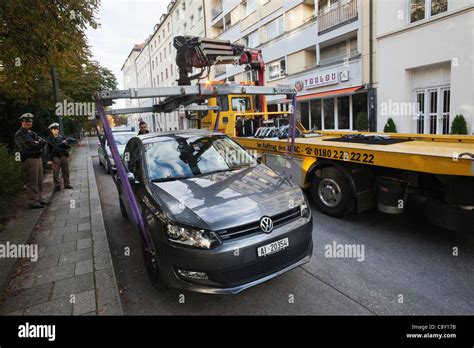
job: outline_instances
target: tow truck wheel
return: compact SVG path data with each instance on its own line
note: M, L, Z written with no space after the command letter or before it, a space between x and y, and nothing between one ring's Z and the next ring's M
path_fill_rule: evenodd
M315 174L312 180L311 193L313 199L320 211L327 215L335 217L341 217L353 212L355 205L355 201L352 195L349 183L342 173L336 167L327 167L322 169L321 177Z
M162 280L160 274L158 265L156 257L153 253L148 250L146 250L144 242L142 242L142 250L146 271L151 283L156 290L161 291L168 289L166 285Z

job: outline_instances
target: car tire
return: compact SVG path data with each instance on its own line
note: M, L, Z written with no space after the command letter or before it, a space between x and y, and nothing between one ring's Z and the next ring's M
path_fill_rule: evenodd
M161 292L167 289L166 285L163 281L160 274L159 267L154 255L153 255L148 251L146 250L144 241L142 244L142 250L145 266L146 271L152 285L155 289Z
M325 214L334 217L341 217L349 214L353 212L355 208L355 201L348 181L344 176L341 171L334 167L327 167L322 169L321 177L314 175L312 180L311 189L311 195L318 209Z
M120 209L122 217L128 220L128 215L125 208L124 204L121 197L120 199L119 197L119 201Z

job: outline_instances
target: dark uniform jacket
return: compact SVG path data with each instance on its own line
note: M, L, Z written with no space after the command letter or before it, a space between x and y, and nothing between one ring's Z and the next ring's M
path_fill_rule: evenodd
M61 158L63 156L69 157L69 154L68 149L71 147L67 144L64 144L63 141L67 139L59 134L58 137L54 137L53 135L49 135L47 139L49 154L49 156L51 160L55 157Z
M40 158L43 152L43 148L46 144L46 141L40 137L37 133L22 127L15 134L15 143L20 153L22 162L29 158Z

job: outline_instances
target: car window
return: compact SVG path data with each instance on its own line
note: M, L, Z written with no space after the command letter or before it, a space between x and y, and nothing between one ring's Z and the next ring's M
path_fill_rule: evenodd
M132 155L136 152L137 146L135 142L130 142L132 143L128 143L126 148L125 149L123 159L124 164L127 170L130 172Z
M251 109L250 98L246 97L235 97L233 98L232 99L232 110L235 111L240 111L238 110L244 111L248 111Z
M141 155L142 155L140 147L136 147L130 157L129 171L134 174L135 178L138 180L141 176L142 172Z
M114 138L116 143L118 146L122 145L126 145L129 140L136 134L134 133L122 133L124 134L118 133L113 133Z
M219 106L221 112L222 111L228 111L229 109L229 107L228 96L226 95L222 96L219 96L217 102L217 106Z
M210 136L183 138L171 138L146 145L146 158L149 178L153 181L161 181L188 178L216 172L233 170L247 166L256 164L255 159L239 145L226 136L220 135L210 135Z

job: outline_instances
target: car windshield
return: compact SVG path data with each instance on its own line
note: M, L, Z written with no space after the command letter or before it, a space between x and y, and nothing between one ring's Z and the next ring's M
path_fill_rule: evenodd
M223 135L211 135L186 138L170 137L165 140L145 145L148 174L151 181L157 182L188 178L199 176L212 173L227 171L249 166L256 165L255 159L239 145L229 138Z
M115 141L117 145L118 146L122 145L126 145L129 139L133 137L136 134L134 133L122 133L124 134L118 133L112 133L114 137Z

